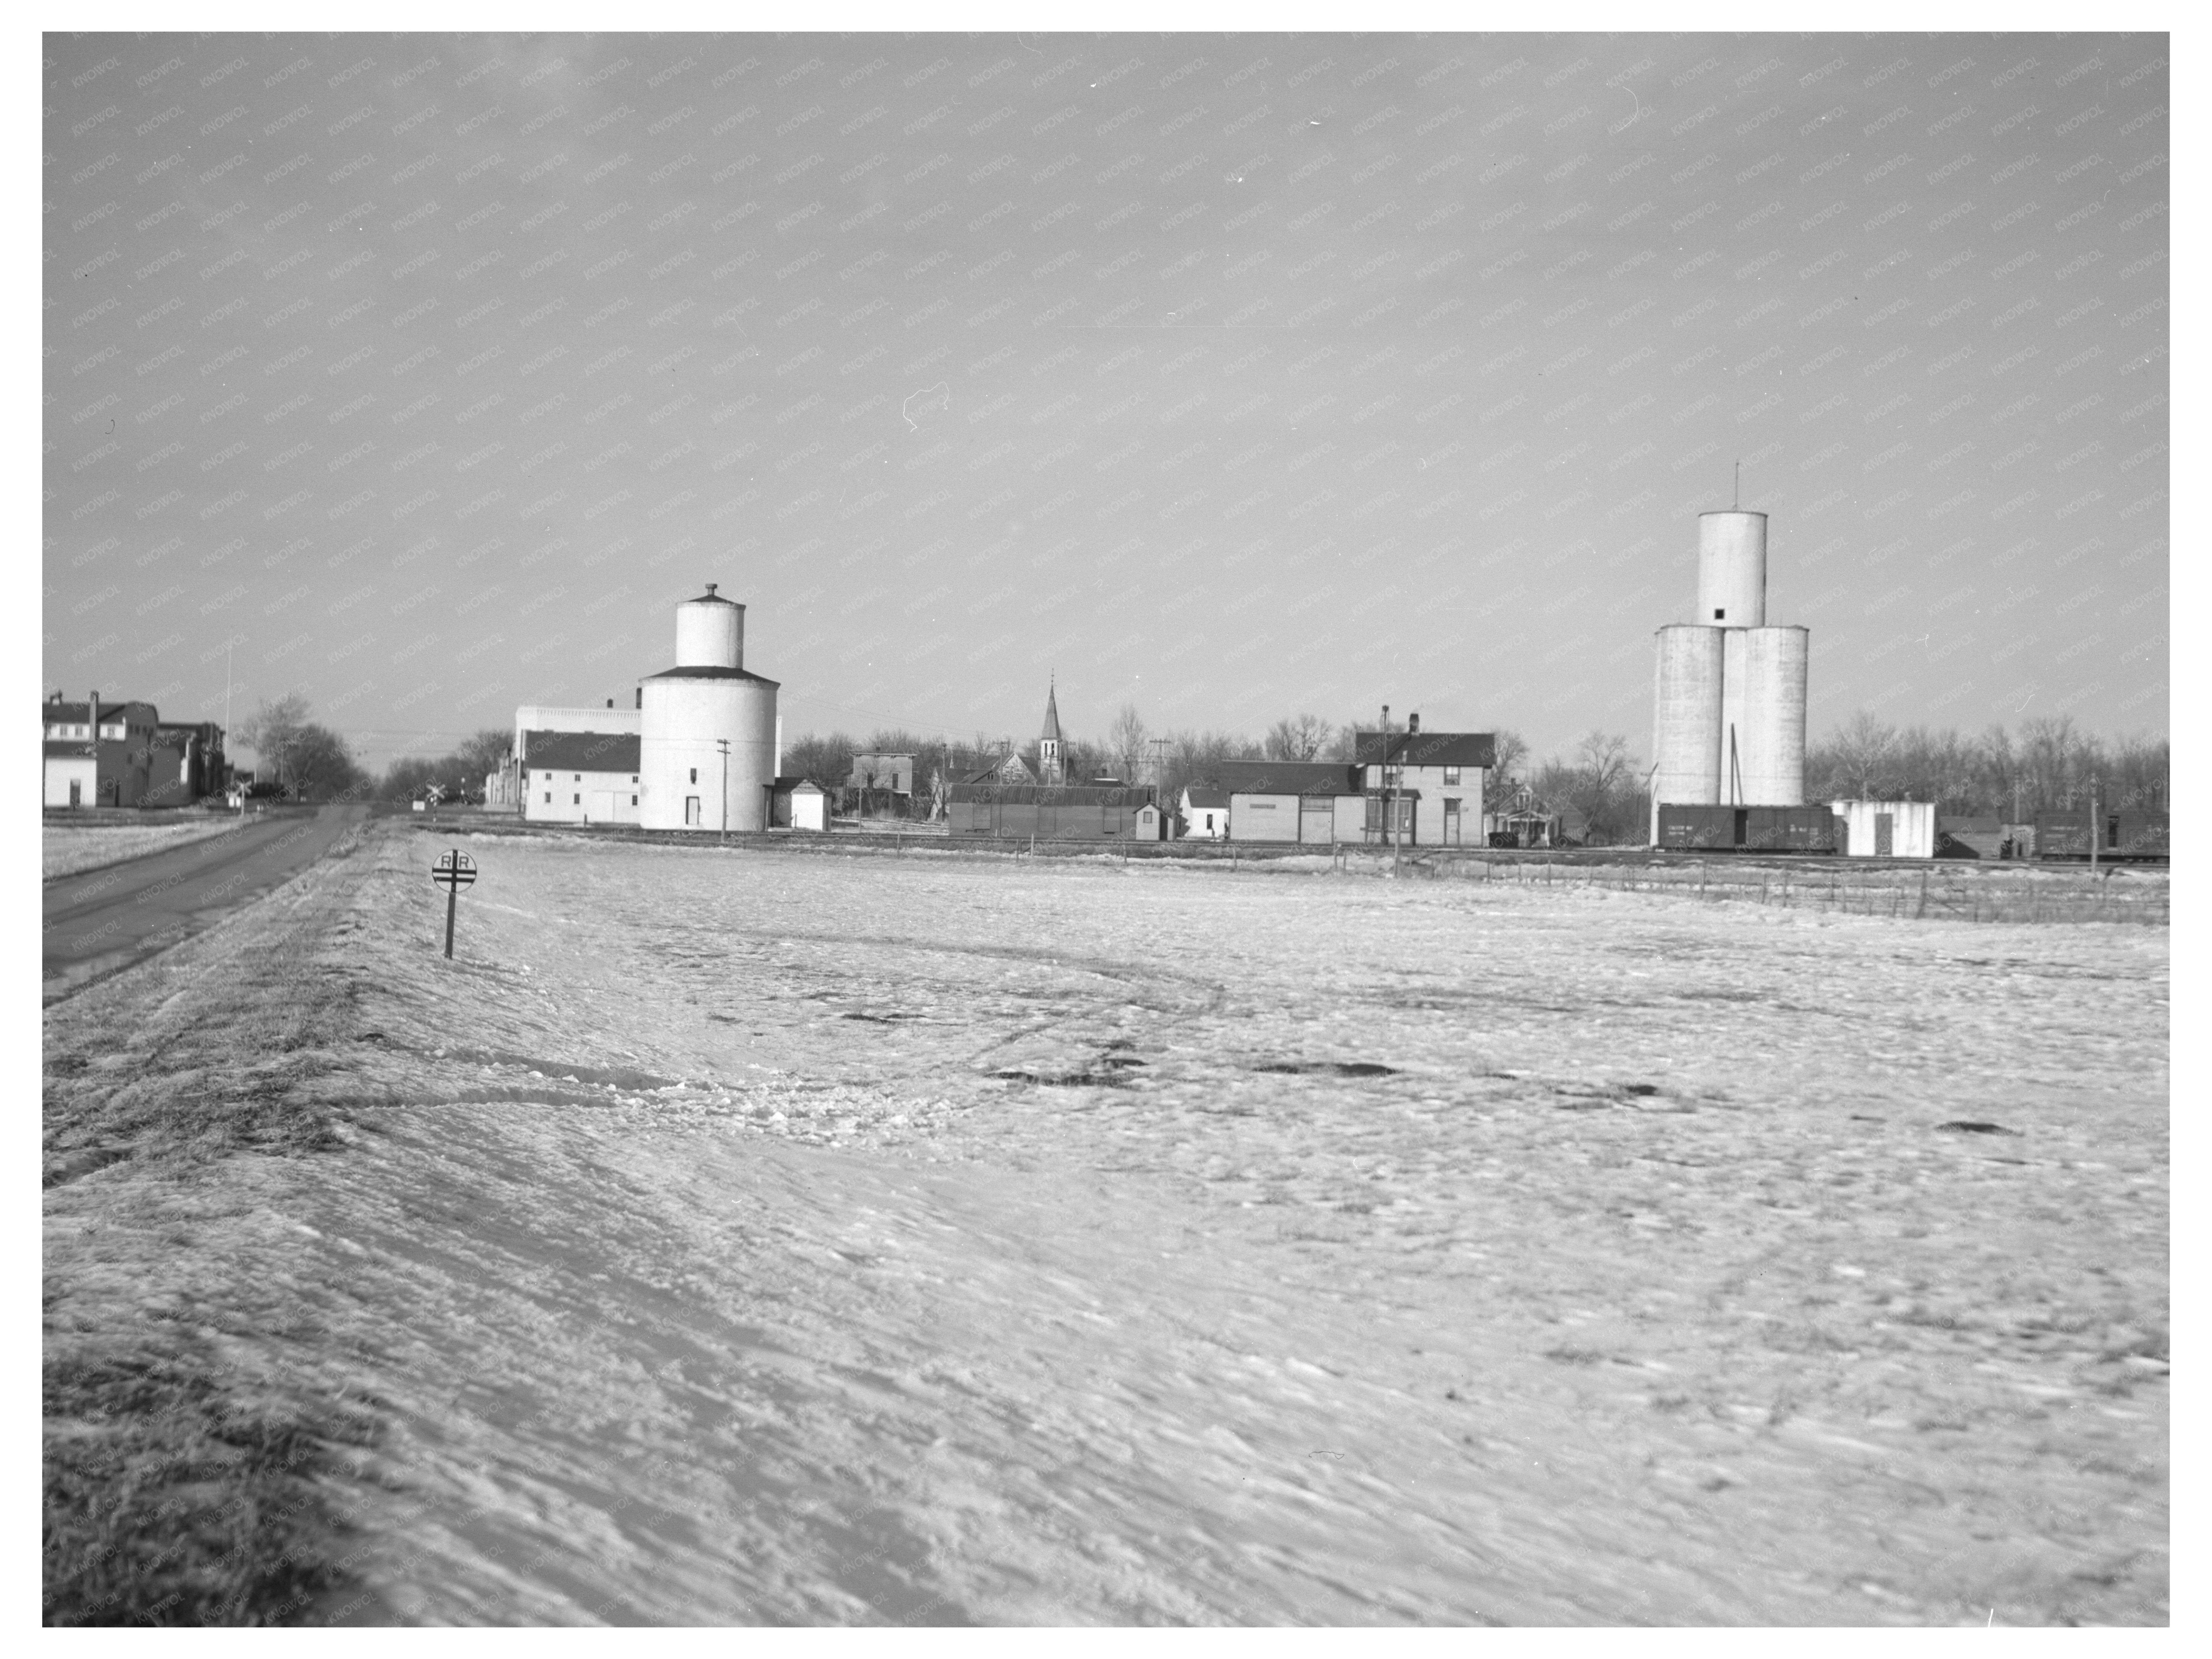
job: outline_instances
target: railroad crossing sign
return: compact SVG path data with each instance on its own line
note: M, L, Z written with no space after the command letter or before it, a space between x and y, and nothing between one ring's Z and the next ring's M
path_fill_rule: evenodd
M477 880L477 871L472 858L455 848L442 854L434 863L432 872L434 883L445 888L448 895L445 956L449 960L452 957L458 891Z

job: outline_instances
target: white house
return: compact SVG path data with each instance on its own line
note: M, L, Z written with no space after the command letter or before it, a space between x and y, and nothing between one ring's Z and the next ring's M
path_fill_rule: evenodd
M1485 771L1494 764L1495 749L1493 734L1431 732L1387 733L1364 731L1356 733L1355 755L1364 790L1374 796L1388 787L1397 799L1401 831L1412 846L1482 845L1483 793ZM1369 840L1382 840L1382 810L1379 798L1369 813Z

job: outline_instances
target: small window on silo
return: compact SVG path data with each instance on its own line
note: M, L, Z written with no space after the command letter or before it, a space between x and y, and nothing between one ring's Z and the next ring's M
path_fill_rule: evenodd
M1725 618L1725 610L1717 608L1714 612L1714 619L1717 621Z

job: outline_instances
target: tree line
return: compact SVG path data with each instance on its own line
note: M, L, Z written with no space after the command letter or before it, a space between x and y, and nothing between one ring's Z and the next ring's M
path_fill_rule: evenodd
M259 758L254 785L255 793L301 801L359 800L408 801L422 797L434 784L445 801L482 802L487 775L501 766L512 744L511 734L501 728L479 729L441 758L408 757L392 762L379 779L360 763L345 737L311 718L312 706L301 694L291 693L273 700L264 699L234 730L233 739L253 749Z

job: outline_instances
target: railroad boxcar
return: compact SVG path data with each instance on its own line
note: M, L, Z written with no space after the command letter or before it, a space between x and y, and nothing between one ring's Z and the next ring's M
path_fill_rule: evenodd
M2170 859L2170 817L2167 812L2134 809L2100 811L2094 827L2085 808L2039 811L2035 815L2034 857L2039 860L2087 860L2090 856L2093 829L2097 831L2096 854L2101 860L2135 861L2163 861Z
M1838 845L1835 815L1825 805L1784 807L1662 804L1658 811L1659 848L1663 850L1698 850L1833 854Z

